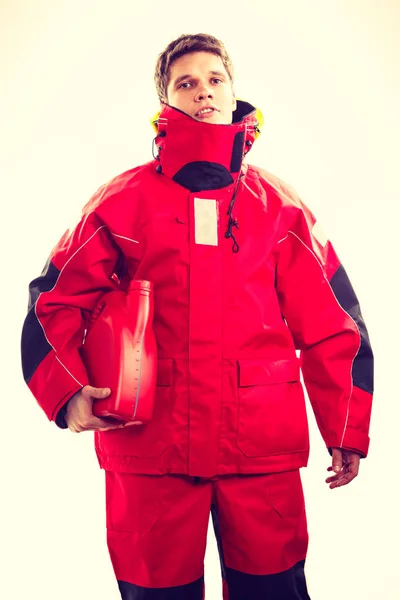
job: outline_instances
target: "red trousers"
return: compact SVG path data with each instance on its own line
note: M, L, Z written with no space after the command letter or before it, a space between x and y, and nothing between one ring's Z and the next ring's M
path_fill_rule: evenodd
M220 555L224 600L309 600L304 573L304 566L308 542L307 524L302 485L299 470L271 474L223 476L207 479L178 475L146 475L106 472L107 544L122 598L126 600L200 600L204 599L204 559L209 518L211 512Z

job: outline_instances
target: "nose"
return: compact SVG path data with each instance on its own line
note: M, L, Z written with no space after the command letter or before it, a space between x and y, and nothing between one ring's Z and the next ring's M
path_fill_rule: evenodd
M204 98L208 98L212 100L213 96L212 90L207 87L209 86L204 85L200 86L195 98L197 102L198 101L204 100Z

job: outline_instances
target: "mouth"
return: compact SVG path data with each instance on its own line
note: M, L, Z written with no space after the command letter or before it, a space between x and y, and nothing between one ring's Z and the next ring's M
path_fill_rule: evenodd
M211 107L203 107L203 108L196 112L194 116L198 119L206 119L211 117L214 113L218 112L217 108Z

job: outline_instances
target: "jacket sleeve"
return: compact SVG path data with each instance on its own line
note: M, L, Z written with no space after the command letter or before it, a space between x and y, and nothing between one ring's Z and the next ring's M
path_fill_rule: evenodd
M28 311L22 330L21 344L22 368L25 381L49 420L54 420L59 427L63 428L67 427L64 417L67 401L85 385L90 384L85 367L80 357L79 349L82 344L86 323L94 306L102 294L117 288L117 283L111 278L121 253L110 232L94 212L85 216L71 233L66 232L53 250L40 276L30 283Z
M301 208L292 222L287 233L278 243L276 279L277 292L283 316L293 336L296 348L300 350L301 365L304 381L320 432L330 453L332 447L339 447L359 452L363 458L367 456L369 444L369 433L373 388L373 355L368 335L357 298L349 279L330 242L325 237L312 213L301 202Z

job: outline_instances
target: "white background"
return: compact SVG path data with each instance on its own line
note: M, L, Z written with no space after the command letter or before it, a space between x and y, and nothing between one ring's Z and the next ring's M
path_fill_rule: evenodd
M208 32L223 40L236 66L236 95L258 105L266 116L263 131L247 159L288 181L314 212L336 248L359 297L376 356L376 389L369 457L361 463L360 475L351 485L332 492L324 482L330 461L310 412L312 452L308 469L302 469L309 523L310 542L306 573L311 600L394 600L400 598L399 561L399 493L397 459L399 416L398 284L399 150L399 5L396 0L276 1L135 2L126 0L2 0L1 5L1 269L2 355L1 510L2 570L0 596L6 600L34 597L43 600L118 600L119 596L105 542L104 473L97 466L91 433L77 435L59 429L45 417L22 380L19 355L20 333L27 306L29 281L40 274L50 250L98 186L120 172L151 159L152 130L148 120L159 108L153 81L155 60L168 43L182 33ZM220 578L215 542L210 534L206 558L207 600L220 599Z

